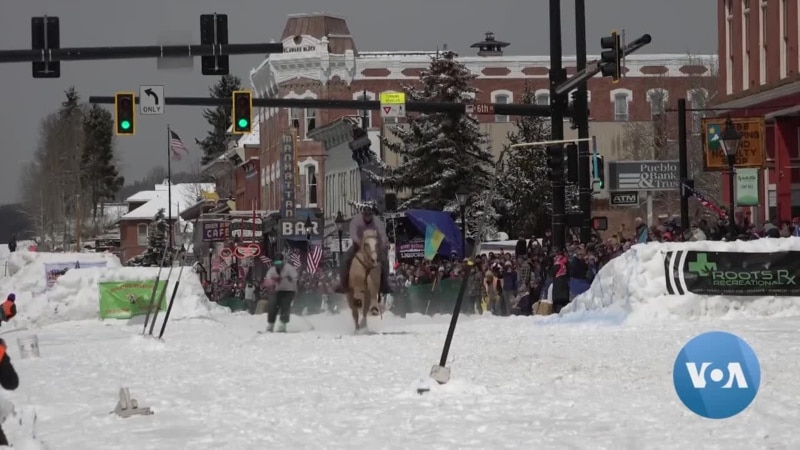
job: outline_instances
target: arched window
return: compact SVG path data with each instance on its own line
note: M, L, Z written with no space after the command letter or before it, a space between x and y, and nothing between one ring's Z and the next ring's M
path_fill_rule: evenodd
M314 165L308 165L306 168L306 206L311 207L316 206L318 201L318 192L317 188L318 186L316 166Z
M491 93L492 102L499 104L508 104L513 103L513 92L506 90L498 90ZM495 115L495 122L509 122L509 115Z

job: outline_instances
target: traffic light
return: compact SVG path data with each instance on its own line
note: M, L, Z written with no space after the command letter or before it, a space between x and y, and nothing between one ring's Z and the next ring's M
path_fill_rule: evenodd
M58 17L41 16L31 18L31 41L33 50L51 50L60 48L60 26ZM60 78L60 61L48 62L41 61L32 63L32 74L33 78Z
M248 90L249 91L232 91L232 108L233 134L247 134L252 132L252 92Z
M578 147L575 143L570 143L565 146L566 157L567 163L567 181L571 183L579 183L578 171L579 173L578 164Z
M120 136L121 135L130 136L135 134L135 94L132 92L117 92L115 95L115 127L116 135Z
M597 185L598 189L603 189L604 185L605 175L605 169L604 156L596 154L594 156L592 172L593 172L593 180L599 182L595 185Z
M201 45L228 45L228 22L226 14L203 14L200 19L201 33ZM225 55L219 55L215 56L201 56L201 69L203 75L225 75L229 74L229 56Z
M623 54L620 35L616 31L612 31L610 36L601 38L601 72L603 77L611 77L613 83L618 83L622 73L622 68L621 66Z

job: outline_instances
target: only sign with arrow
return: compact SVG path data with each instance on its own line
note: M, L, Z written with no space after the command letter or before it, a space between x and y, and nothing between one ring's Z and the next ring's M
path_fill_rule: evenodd
M164 114L164 85L149 85L147 86L140 86L139 96L140 114L143 115L160 115Z

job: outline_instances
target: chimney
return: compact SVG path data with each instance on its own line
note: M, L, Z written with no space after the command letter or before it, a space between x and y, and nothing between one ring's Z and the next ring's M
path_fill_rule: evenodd
M510 45L510 43L499 41L495 39L494 33L490 31L485 33L485 37L483 41L478 42L471 45L471 48L478 48L478 56L486 57L489 56L503 56L504 48Z

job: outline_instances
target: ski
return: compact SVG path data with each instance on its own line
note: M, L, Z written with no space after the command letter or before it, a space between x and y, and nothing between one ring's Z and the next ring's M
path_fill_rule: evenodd
M146 315L142 335L144 336L148 331L148 323L150 323L149 335L152 335L157 316L166 291L173 268L175 259L176 260L180 247L173 252L165 251L163 254L151 296ZM166 256L171 254L172 256L170 267L165 286L160 295L158 295L158 302L156 305L156 294L161 274L165 261ZM185 234L190 223L186 222L183 233ZM153 316L151 321L150 318L151 312ZM155 304L155 310L153 308ZM171 232L171 227L169 231Z

